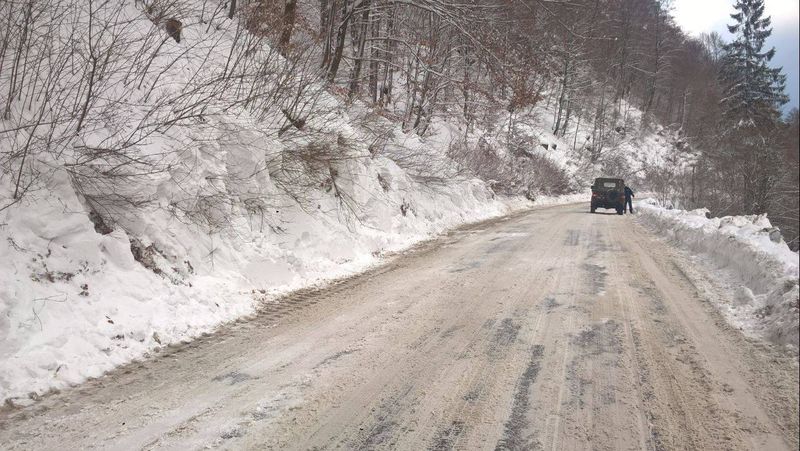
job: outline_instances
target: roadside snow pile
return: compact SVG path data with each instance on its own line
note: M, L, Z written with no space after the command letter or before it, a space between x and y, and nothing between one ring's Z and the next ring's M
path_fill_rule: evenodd
M380 261L382 254L397 251L456 226L508 213L532 205L523 199L496 199L484 183L476 180L454 183L433 192L413 183L389 160L369 164L358 172L366 189L380 191L361 213L360 222L338 221L336 210L324 204L321 210L306 212L298 206L285 205L266 220L236 213L232 231L209 233L157 208L106 234L98 233L65 174L52 178L49 193L25 198L18 207L0 212L0 337L0 399L23 405L48 390L81 382L163 346L187 340L213 330L218 324L254 313L261 302L271 302L277 295L326 280L359 272ZM392 181L390 194L368 184L367 176L378 174Z
M52 28L36 28L35 47L7 53L39 55L48 50L70 61L82 55L74 39L94 39L84 47L107 58L98 77L84 60L55 64L53 57L16 70L27 75L18 92L33 93L31 99L14 97L0 127L0 217L0 400L24 405L50 389L81 382L161 347L196 337L225 322L250 314L282 293L363 270L393 252L457 226L508 213L532 205L523 198L499 198L483 181L463 175L422 183L425 173L413 173L412 169L430 166L432 157L450 166L446 145L405 133L399 125L373 113L349 108L310 73L297 70L274 49L242 31L238 22L219 15L209 22L205 2L181 2L184 25L180 43L166 36L159 20L137 2L115 1L93 6L78 0L54 5L38 3ZM80 99L84 115L69 107L68 99ZM84 25L94 20L102 32L87 34ZM8 92L9 75L0 74L0 92ZM86 77L94 82L86 92Z
M587 199L591 199L591 190L583 193L576 193L558 196L541 196L536 199L535 205L539 206L560 205L578 203L585 203Z
M637 204L640 220L696 253L709 257L713 264L731 274L741 285L735 288L735 297L729 305L722 306L730 322L746 331L774 343L791 345L797 348L800 311L798 303L798 253L791 251L782 238L778 229L774 228L765 215L738 216L715 218L708 218L706 208L690 211L661 208L653 199L645 199Z

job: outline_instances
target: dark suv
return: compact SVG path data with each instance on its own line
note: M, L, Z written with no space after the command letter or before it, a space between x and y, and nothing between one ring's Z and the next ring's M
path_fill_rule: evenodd
M602 208L615 209L620 216L624 213L625 204L624 189L625 185L623 179L613 178L597 178L591 187L592 193L590 210L593 214L597 208Z

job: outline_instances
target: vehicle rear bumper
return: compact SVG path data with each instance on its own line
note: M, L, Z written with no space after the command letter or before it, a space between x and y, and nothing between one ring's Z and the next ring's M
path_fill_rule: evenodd
M613 209L620 208L624 205L624 201L615 202L601 201L592 201L590 205L594 208L600 208Z

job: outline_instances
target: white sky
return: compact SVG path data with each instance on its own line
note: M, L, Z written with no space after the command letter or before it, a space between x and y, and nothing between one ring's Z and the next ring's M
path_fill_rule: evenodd
M775 67L782 67L787 77L786 91L790 97L790 102L784 107L784 111L800 105L800 62L798 41L800 37L800 0L765 0L765 15L771 16L773 32L766 42L766 48L775 47L777 53L771 63ZM696 36L703 32L718 31L726 41L730 39L726 25L733 22L729 15L734 12L733 4L736 0L672 0L672 14L678 24L686 33Z
M673 0L673 14L677 23L685 32L695 35L713 30L721 32L725 29L725 25L732 21L729 16L733 11L734 0ZM797 28L800 14L800 0L765 0L765 15L772 16L772 24L775 29L789 27Z

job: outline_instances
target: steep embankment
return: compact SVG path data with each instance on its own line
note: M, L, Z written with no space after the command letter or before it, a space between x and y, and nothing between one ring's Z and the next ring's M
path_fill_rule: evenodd
M23 403L52 388L80 382L160 347L207 333L221 323L247 315L284 292L365 269L386 255L460 224L500 215L532 204L523 198L499 198L484 181L464 173L449 157L444 124L427 139L403 132L397 124L361 108L350 108L294 63L238 28L236 20L204 17L200 4L187 4L181 44L165 36L160 22L126 1L122 8L113 1L93 11L94 26L104 31L87 34L88 7L81 2L64 3L45 14L51 35L40 32L30 44L42 70L30 73L25 89L41 89L41 95L10 102L11 112L3 119L0 145L25 158L8 159L0 183L3 196L0 218L0 399ZM84 72L100 54L109 56L97 74ZM421 176L418 168L437 169L436 181ZM71 52L74 35L82 51Z

